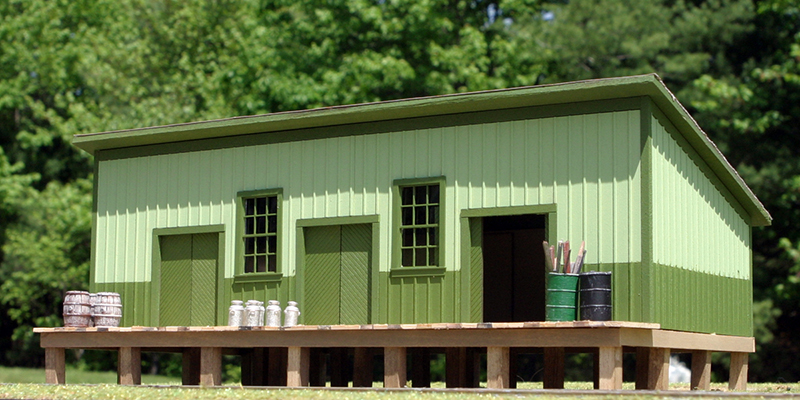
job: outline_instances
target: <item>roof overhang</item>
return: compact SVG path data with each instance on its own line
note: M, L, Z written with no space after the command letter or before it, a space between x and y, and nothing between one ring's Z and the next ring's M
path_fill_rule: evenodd
M93 155L99 151L115 149L262 133L279 132L320 127L477 112L516 108L648 96L684 136L751 216L751 226L771 225L770 215L743 180L701 128L663 83L656 74L636 76L601 79L536 86L397 100L258 115L107 132L75 135L73 141L75 146Z

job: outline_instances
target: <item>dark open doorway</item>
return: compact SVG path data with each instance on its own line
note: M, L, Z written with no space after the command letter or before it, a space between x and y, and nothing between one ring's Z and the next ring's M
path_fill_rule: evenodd
M543 321L545 316L545 278L544 255L542 243L546 238L547 215L528 214L524 215L488 217L483 218L484 305L483 310L483 321L489 322Z

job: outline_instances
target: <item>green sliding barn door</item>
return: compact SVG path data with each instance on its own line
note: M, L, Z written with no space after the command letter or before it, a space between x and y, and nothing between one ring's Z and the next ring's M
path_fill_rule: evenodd
M217 282L218 278L218 233L204 233L200 234L168 235L159 237L161 250L159 326L196 326L217 325L216 311L218 298Z
M304 290L305 294L304 323L309 325L364 324L370 323L370 290L372 234L370 224L354 224L305 228Z

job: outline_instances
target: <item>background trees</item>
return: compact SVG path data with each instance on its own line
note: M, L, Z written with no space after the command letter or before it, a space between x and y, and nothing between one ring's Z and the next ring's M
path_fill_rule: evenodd
M800 8L794 0L541 0L325 0L174 1L170 0L0 0L0 291L0 363L33 364L42 362L30 326L58 324L58 309L64 289L85 287L88 281L92 159L69 144L75 134L352 103L653 72L657 72L717 144L775 217L773 226L754 231L755 312L760 350L751 366L752 380L800 380L800 367L791 363L800 353L800 233L792 225L798 220L800 188L800 120Z

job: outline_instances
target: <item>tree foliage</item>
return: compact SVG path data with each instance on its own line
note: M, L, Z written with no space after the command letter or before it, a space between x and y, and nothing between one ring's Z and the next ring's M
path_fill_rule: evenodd
M800 380L800 367L775 361L800 357L800 234L791 226L800 216L800 141L796 126L800 126L800 9L796 0L439 0L186 0L8 0L0 2L0 282L0 342L6 363L27 363L24 356L38 347L29 332L32 325L57 325L62 292L88 284L92 159L70 145L72 134L86 133L307 108L564 81L657 72L709 134L775 217L774 225L754 231L754 272L759 358L751 364L751 378Z

